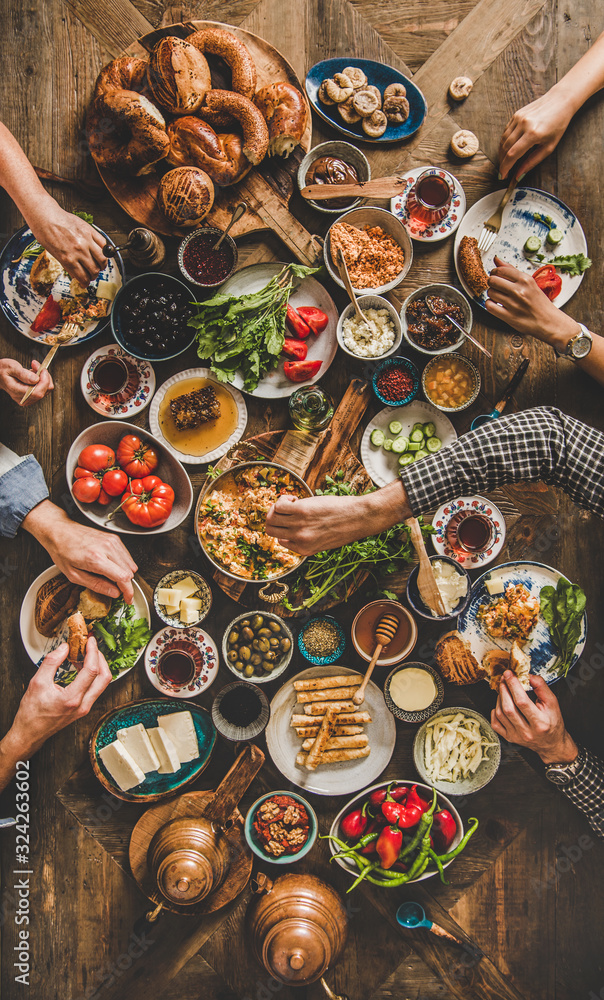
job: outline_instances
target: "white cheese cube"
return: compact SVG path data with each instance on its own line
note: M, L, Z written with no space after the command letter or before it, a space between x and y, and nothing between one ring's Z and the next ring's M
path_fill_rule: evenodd
M189 597L181 600L180 604L180 608L181 612L186 611L194 610L198 612L202 609L202 602L200 598L193 598Z
M157 600L159 604L163 606L178 607L180 603L181 597L180 593L171 588L159 588L157 592Z
M158 726L168 734L175 746L180 762L184 763L199 757L198 741L191 713L188 710L158 717Z
M147 731L150 741L160 761L159 774L174 773L178 771L180 767L180 760L175 746L169 735L161 727L148 729Z
M100 279L96 289L96 294L97 298L104 298L113 301L121 284L121 281L119 284L115 281L104 279Z
M99 750L99 757L112 778L120 789L125 791L139 784L145 780L145 774L120 741L117 740Z
M198 585L189 575L173 585L173 589L178 591L180 596L179 599L181 600L189 597L198 590Z
M174 606L164 606L164 610L167 615L171 616L180 615L180 609L178 605Z
M487 590L490 595L500 595L505 593L505 586L502 577L491 577L484 582Z
M186 608L184 600L180 606L180 621L186 624L193 624L198 620L199 616L198 610L191 608Z
M131 755L142 770L146 773L157 771L159 767L159 760L151 744L145 727L140 723L117 731L117 738Z

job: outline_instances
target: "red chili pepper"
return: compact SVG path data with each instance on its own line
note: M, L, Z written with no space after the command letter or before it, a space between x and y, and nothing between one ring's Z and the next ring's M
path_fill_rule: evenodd
M286 338L283 343L282 352L288 356L301 361L305 361L308 351L308 345L303 341L292 338Z
M308 323L297 311L295 308L288 303L286 315L286 322L296 337L303 339L309 336L312 331Z
M411 393L414 386L414 382L411 375L397 367L391 366L378 378L376 383L378 391L385 399L394 401L402 399Z
M376 843L376 849L380 859L382 868L387 869L391 868L397 860L402 846L403 835L401 830L397 827L389 826L383 829Z
M31 325L31 332L36 333L52 330L60 321L62 317L61 307L58 301L55 300L51 294L49 296Z
M446 853L449 849L455 837L457 829L457 825L455 819L448 810L444 809L434 814L431 833L432 832L434 839L435 849L438 854Z
M407 799L407 805L413 805L419 807L421 810L422 814L430 809L431 803L420 797L417 791L417 785L413 785L409 791Z
M383 814L389 823L395 824L404 829L414 826L418 823L422 813L422 809L417 805L409 802L409 797L402 801L396 801L393 794L388 791L386 798L381 807ZM404 788L405 793L408 791Z
M367 844L362 848L361 847L360 853L364 855L369 855L375 853L376 849L376 840ZM374 818L371 822L365 831L364 836L377 830L380 824Z
M552 302L559 294L562 287L562 280L553 264L549 264L541 267L536 271L532 275L538 286L547 296Z
M366 815L366 803L362 809L357 809L349 813L341 820L340 828L344 836L355 841L359 839L366 831L370 821Z
M318 360L308 360L304 361L284 361L284 374L291 382L304 382L314 377L317 373L322 365L322 361Z
M298 314L304 319L314 334L319 335L325 329L328 324L329 320L328 316L321 310L315 307L299 307L297 310Z
M386 800L382 805L382 812L388 823L394 825L398 824L401 817L405 810L404 804L391 800Z
M395 782L391 782L386 789L377 789L371 793L368 799L368 805L377 810L387 798L387 796L396 801L401 801L407 796L407 787L403 785L397 786Z

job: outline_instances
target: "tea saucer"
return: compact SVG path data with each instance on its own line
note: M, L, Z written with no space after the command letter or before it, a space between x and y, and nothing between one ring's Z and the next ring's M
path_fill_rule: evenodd
M96 350L83 365L80 382L84 399L93 410L105 418L116 419L127 419L140 412L149 404L155 390L156 380L154 370L149 362L137 359L122 351L118 345L112 343ZM91 383L91 376L100 359L108 356L120 357L127 365L129 370L128 381L123 391L115 396L109 396L96 390Z
M504 516L495 504L480 496L459 498L440 507L433 518L432 524L436 532L430 536L435 550L439 554L450 557L467 569L486 566L494 560L502 550L505 542L506 534L506 528ZM491 547L482 553L461 553L451 548L446 538L446 529L453 516L460 512L467 510L484 515L492 521L495 531L495 538Z
M426 170L429 165L425 165L405 172L406 185L403 191L391 199L390 210L402 222L411 238L419 242L427 242L434 243L445 239L454 233L461 221L466 210L466 199L464 190L459 180L447 171L443 170L438 171L440 176L449 178L453 182L454 190L452 201L447 215L434 226L427 226L410 218L406 208L407 197L418 176Z
M148 677L154 687L164 695L175 698L188 699L196 696L209 688L217 676L219 664L218 650L211 636L201 628L191 627L186 629L166 627L155 634L150 641L145 652L145 669ZM179 685L160 678L157 671L158 658L167 650L181 650L190 654L195 662L195 677L185 685Z

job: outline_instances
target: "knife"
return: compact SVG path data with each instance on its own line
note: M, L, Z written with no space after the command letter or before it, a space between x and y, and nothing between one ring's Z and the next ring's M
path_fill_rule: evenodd
M390 176L373 179L368 181L348 184L314 184L304 187L301 192L303 198L319 201L329 200L349 196L379 198L389 198L401 193L406 185L406 178L399 176Z

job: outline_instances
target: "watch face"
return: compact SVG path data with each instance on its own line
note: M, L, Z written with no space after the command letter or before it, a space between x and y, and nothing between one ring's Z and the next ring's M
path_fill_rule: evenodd
M572 356L577 359L581 359L587 356L590 352L592 345L592 341L590 337L583 336L579 336L574 341L571 348Z
M572 777L563 767L553 766L547 769L546 774L547 778L552 782L557 785L563 786L569 783Z

